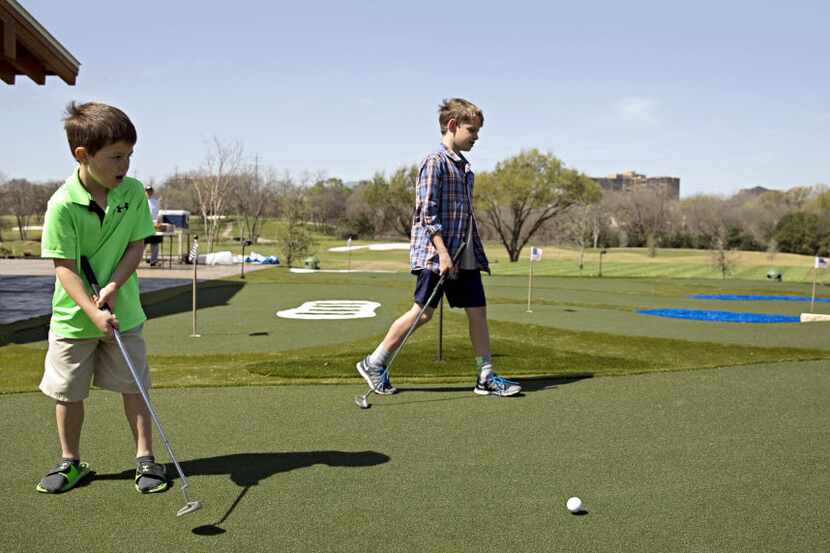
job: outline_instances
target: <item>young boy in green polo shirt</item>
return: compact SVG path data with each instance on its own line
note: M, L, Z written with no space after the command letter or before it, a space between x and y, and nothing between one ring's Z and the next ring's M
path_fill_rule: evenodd
M53 259L56 277L44 374L39 389L56 402L56 421L62 456L61 461L41 479L36 488L41 493L57 493L69 490L90 473L89 465L80 461L80 438L84 415L84 401L88 395L90 384L122 394L125 413L135 440L137 464L134 488L143 493L161 492L170 486L163 465L156 464L152 449L151 417L111 332L114 327L121 331L123 341L145 387L149 389L150 381L142 330L146 318L140 303L136 270L142 258L145 238L155 233L142 183L126 175L137 136L136 130L129 118L119 109L100 103L73 104L68 105L64 124L71 152L78 165L73 173L49 200L42 238L42 257ZM92 296L90 287L80 275L80 259L87 257L102 286L99 297ZM112 312L101 310L106 305Z

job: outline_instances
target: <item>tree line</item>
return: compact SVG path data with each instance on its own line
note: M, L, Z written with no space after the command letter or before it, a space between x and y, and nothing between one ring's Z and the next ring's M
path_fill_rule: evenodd
M548 153L526 150L498 163L492 171L477 172L474 201L482 238L500 243L515 262L529 243L568 246L583 252L586 248L645 247L654 256L660 248L691 248L717 251L748 250L819 255L830 254L830 190L826 185L800 186L783 191L762 189L743 191L728 197L702 194L676 200L657 190L645 187L622 191L603 191L595 181ZM234 221L234 238L258 243L264 218L277 218L280 222L275 238L287 265L307 254L313 244L313 231L345 239L409 238L418 166L403 166L388 174L378 172L370 178L352 184L318 173L291 174L260 165L258 159L246 156L241 145L214 140L209 144L204 162L198 168L173 174L153 185L164 209L185 209L201 220L207 251L212 251L226 225L225 216ZM7 179L0 173L0 211L13 216L19 240L27 240L29 226L41 222L48 199L60 182L33 183L21 178ZM8 237L8 228L0 227L0 241Z

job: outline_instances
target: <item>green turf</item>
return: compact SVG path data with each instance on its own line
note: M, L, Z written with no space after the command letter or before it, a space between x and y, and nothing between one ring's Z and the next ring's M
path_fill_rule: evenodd
M3 552L262 551L528 552L551 551L608 552L825 552L829 550L830 434L826 423L830 376L823 361L566 381L529 380L524 397L503 400L475 397L468 386L417 387L392 398L374 398L370 411L357 410L351 399L363 386L317 386L160 390L154 393L158 409L191 480L193 497L204 502L204 510L182 519L174 516L182 501L178 488L152 497L136 494L131 485L131 439L116 396L94 391L88 405L82 453L99 477L90 484L60 496L36 495L33 484L57 459L51 402L36 393L0 396L0 418L3 422L3 487L6 509L0 543ZM580 495L590 513L579 517L568 514L563 505L570 495ZM193 530L220 521L221 535L196 535Z
M374 347L391 321L409 306L413 278L405 274L293 274L274 268L201 286L198 338L192 338L188 287L146 294L143 299L150 318L145 329L155 385L154 399L205 510L184 520L173 517L182 501L177 489L157 496L140 496L131 488L131 444L117 396L93 390L83 438L84 457L99 474L93 483L58 498L34 494L34 483L57 459L52 402L37 393L1 394L3 487L9 508L0 529L0 551L487 551L720 551L827 552L830 548L827 494L830 490L828 414L827 324L732 325L656 318L637 314L637 308L675 307L797 314L810 304L783 302L706 302L687 298L692 293L810 295L809 284L744 280L540 277L535 280L532 313L527 313L527 276L485 276L496 367L510 376L524 375L525 396L506 400L478 398L471 393L472 358L464 315L452 310L446 314L445 361L435 362L435 323L418 332L396 362L392 375L406 391L395 398L374 398L371 411L358 411L351 398L366 388L355 379L354 362ZM34 391L41 374L45 344L42 319L0 329L0 392ZM300 321L275 318L274 312L314 299L370 299L382 303L376 318L351 321ZM581 518L568 514L563 505L569 495L581 495L590 512ZM328 386L267 386L307 381L341 383ZM193 534L216 529L204 525L219 522L225 533L212 536Z
M637 314L638 308L696 308L797 314L810 304L787 302L711 302L688 299L694 293L810 294L808 284L678 279L590 279L539 277L534 286L532 313L527 312L527 283L522 277L485 277L496 367L508 375L550 374L561 376L577 374L609 375L726 366L760 362L830 358L830 345L825 336L826 324L741 325L667 319ZM409 306L413 277L403 274L293 274L277 268L248 274L248 278L213 281L200 287L199 338L191 338L190 287L145 295L146 309L151 318L145 328L154 382L161 387L277 384L310 380L318 382L355 378L354 363L374 348L391 322ZM472 372L472 355L465 318L458 310L447 310L445 325L445 362L435 362L436 323L419 330L399 357L394 372L396 377L437 382L467 379ZM42 326L12 333L7 328L5 340L18 344L0 347L0 392L34 391L40 378L46 344ZM307 321L276 318L275 311L322 299L368 299L382 303L375 318L343 321ZM821 303L816 308L827 310L829 305Z

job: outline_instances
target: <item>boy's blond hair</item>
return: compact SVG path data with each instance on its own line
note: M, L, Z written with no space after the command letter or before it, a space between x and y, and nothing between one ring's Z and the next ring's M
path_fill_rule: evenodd
M472 103L462 98L452 98L443 100L439 107L439 123L442 135L447 132L448 123L450 119L454 119L460 123L477 123L482 127L484 123L484 118L483 113L479 107Z
M92 102L81 104L72 101L67 105L64 125L71 152L74 158L76 148L84 146L90 155L95 155L98 151L107 146L119 142L125 142L134 145L137 141L137 131L127 115L119 109L102 103Z

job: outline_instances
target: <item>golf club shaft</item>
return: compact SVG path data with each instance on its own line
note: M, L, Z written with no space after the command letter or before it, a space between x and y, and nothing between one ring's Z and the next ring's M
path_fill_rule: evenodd
M392 364L397 356L398 352L402 349L409 337L414 331L418 324L426 308L434 298L439 289L443 284L447 273L441 275L438 282L430 295L428 299L418 312L418 314L399 345L395 350L387 365L387 373L391 368ZM370 395L376 391L371 386L363 396L364 401Z
M421 308L418 313L401 342L393 353L386 367L387 374L398 354L403 348L409 337L413 333L417 326L426 309L434 299L436 295L443 287L445 281L449 274L449 271L441 274L437 283L427 300ZM454 267L466 245L466 241L463 241L453 256L452 259ZM375 391L371 386L363 396L364 400Z
M174 452L152 403L142 383L127 351L123 343L120 331L113 327L112 332L118 347L127 365L136 384L167 451L182 481L181 489L186 500L189 501L187 490L189 483L175 456ZM82 269L95 295L100 297L100 286L88 260L85 256L81 260ZM105 305L102 309L111 313L111 309Z
M448 273L444 273L440 277L438 282L427 300L421 308L413 322L404 336L399 346L395 350L387 365L387 371L389 370L398 354L403 348L408 339L417 327L426 309L433 300L443 285Z
M153 405L142 383L123 343L121 335L118 330L113 328L113 336L130 371L160 436L165 447L182 481L181 489L184 492L189 485L187 479L176 458L169 440L160 421Z

